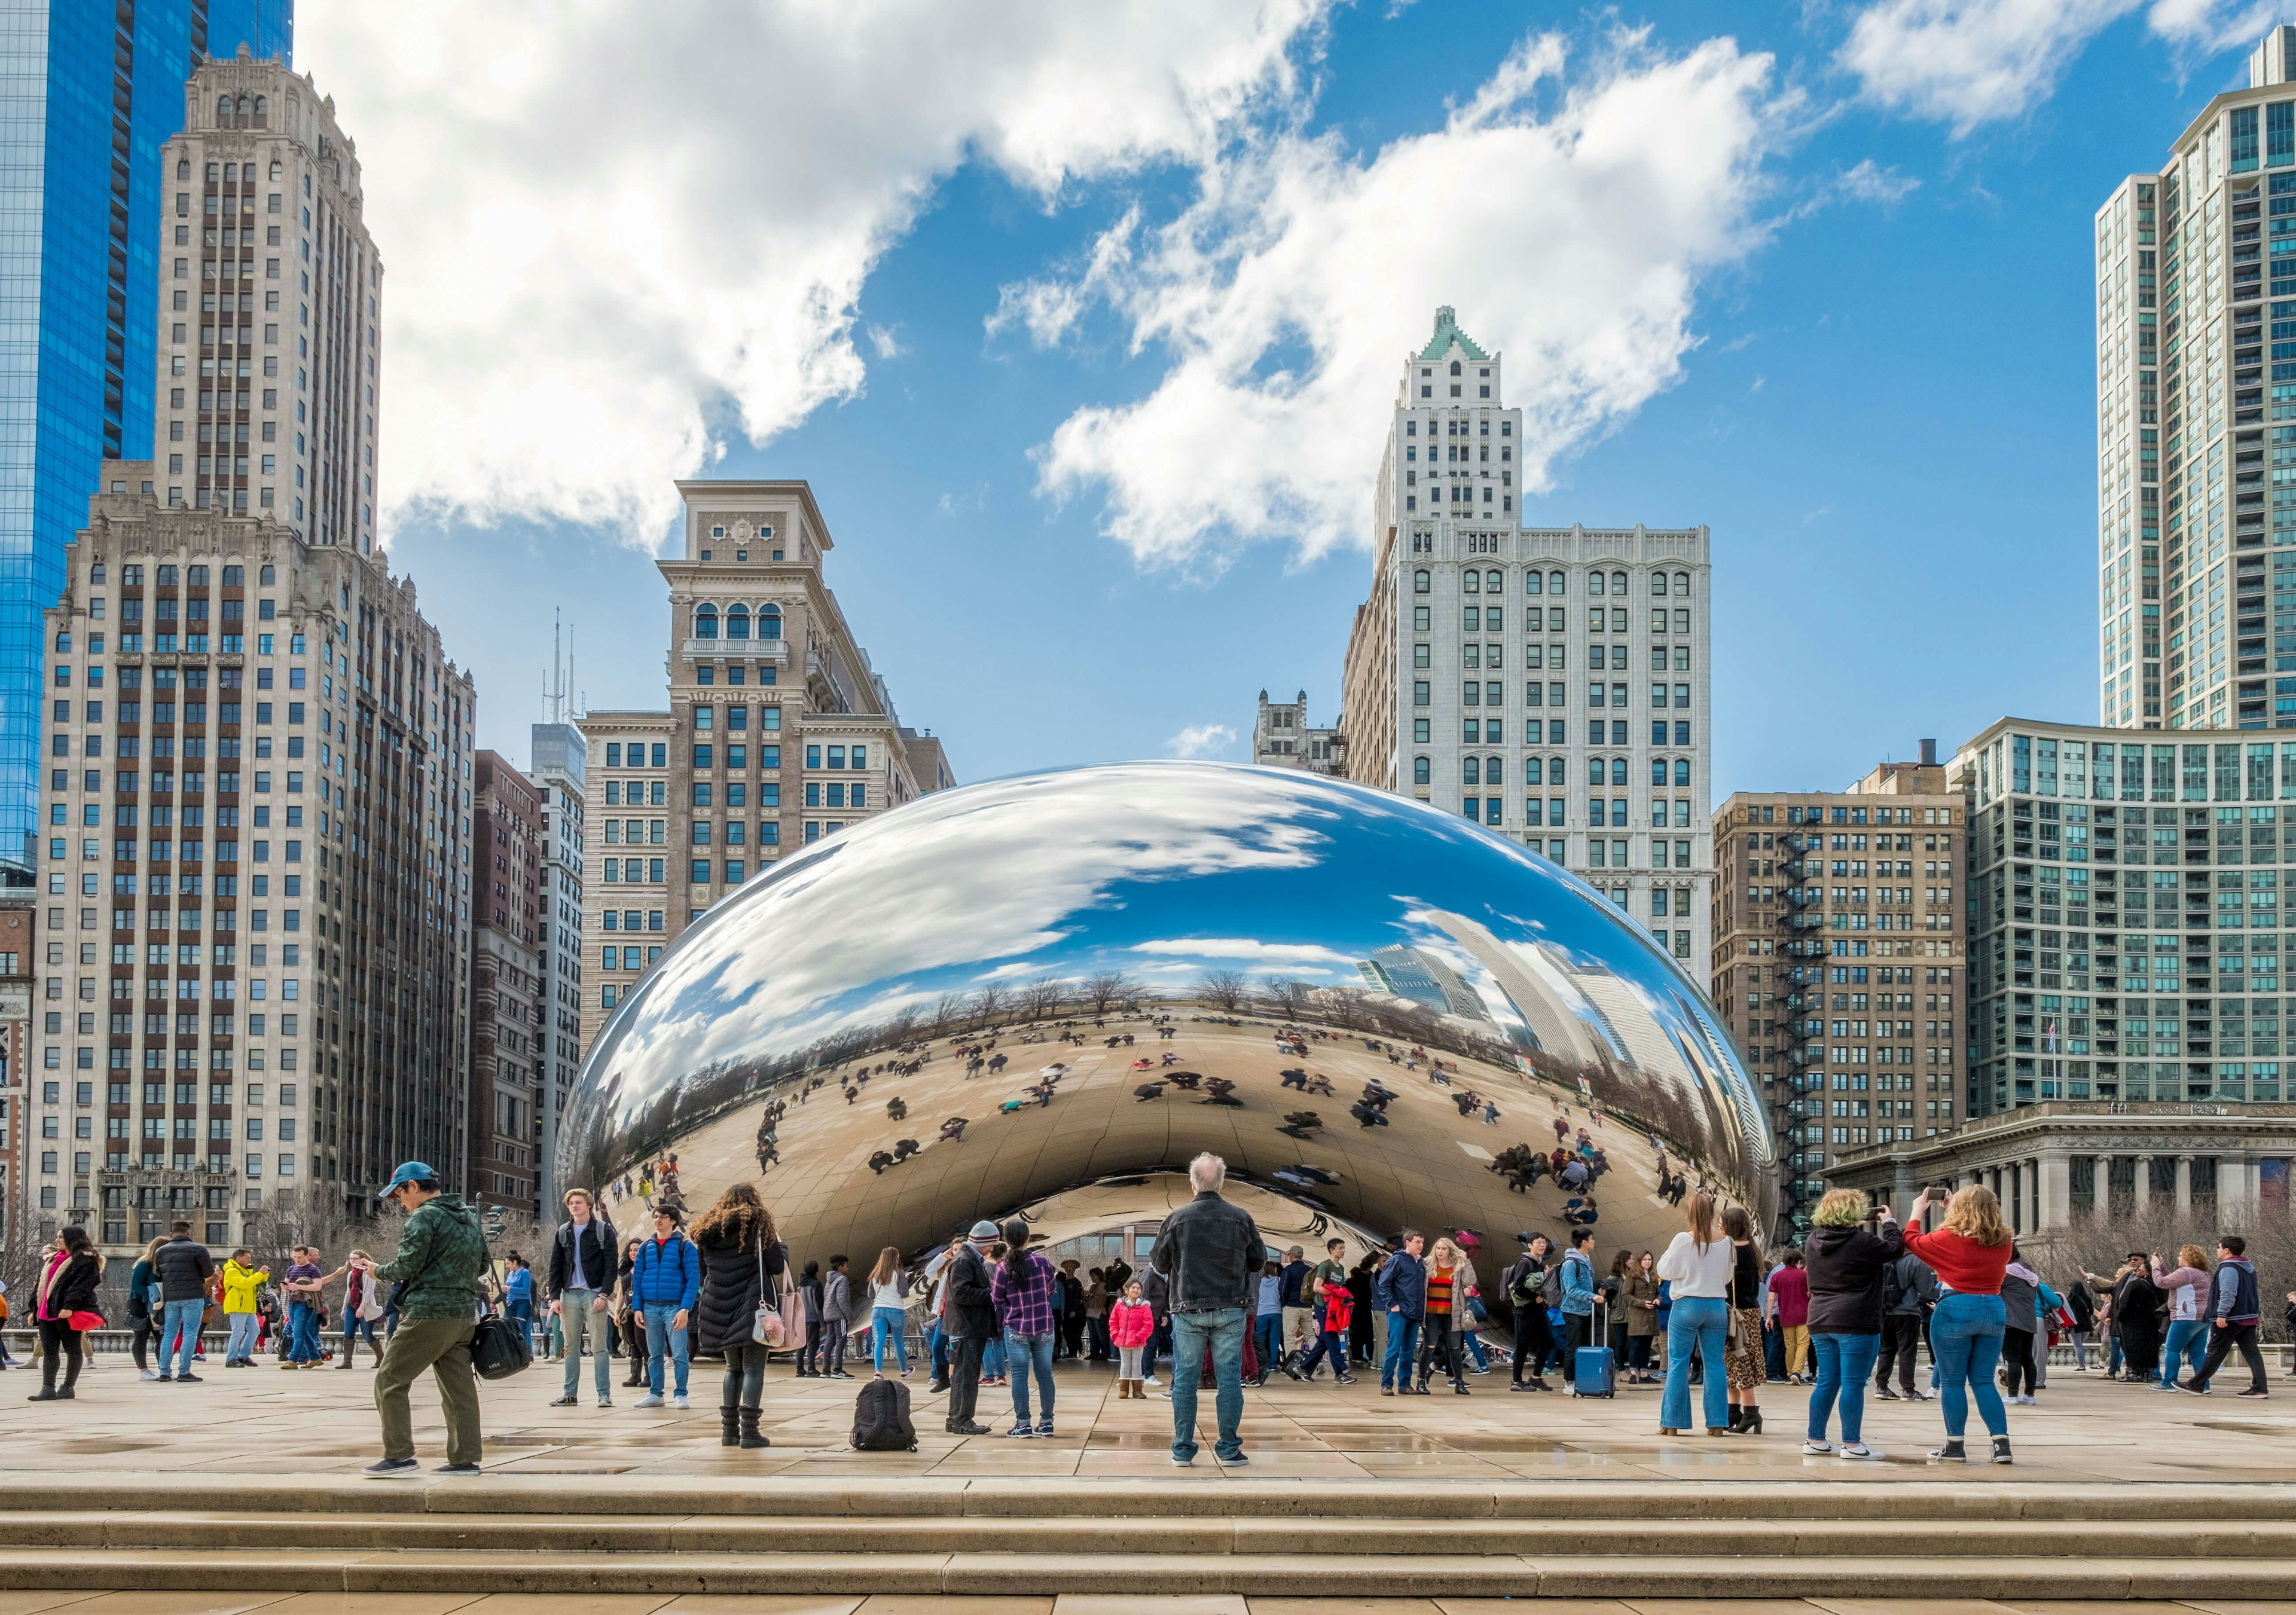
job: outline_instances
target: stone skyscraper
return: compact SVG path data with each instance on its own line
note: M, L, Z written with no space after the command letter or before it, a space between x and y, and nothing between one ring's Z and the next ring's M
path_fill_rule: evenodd
M167 204L150 225L160 260L158 445L152 461L108 461L46 621L48 726L38 867L44 1012L25 1123L37 1131L24 1185L36 1219L82 1218L117 1253L184 1215L210 1245L246 1237L245 1222L308 1186L360 1209L398 1160L425 1160L465 1188L474 689L371 544L377 260L359 217L358 168L324 99L281 63L240 60L203 64L187 86L187 128L161 150Z
M1521 411L1505 406L1500 357L1473 343L1443 307L1426 347L1406 360L1374 498L1373 590L1357 614L1347 653L1343 709L1348 776L1463 813L1582 874L1649 928L1701 982L1708 980L1712 869L1709 799L1709 537L1706 529L1523 529L1518 509Z

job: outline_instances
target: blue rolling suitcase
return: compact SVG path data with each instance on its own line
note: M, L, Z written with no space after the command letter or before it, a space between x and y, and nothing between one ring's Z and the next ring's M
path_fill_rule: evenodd
M1571 1394L1575 1396L1611 1398L1615 1396L1615 1366L1608 1340L1606 1309L1598 1300L1595 1319L1595 1339L1604 1343L1574 1349L1571 1368Z

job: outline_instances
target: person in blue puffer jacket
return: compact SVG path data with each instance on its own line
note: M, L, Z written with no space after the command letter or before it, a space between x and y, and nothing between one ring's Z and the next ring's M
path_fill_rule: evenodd
M701 1271L698 1249L683 1234L676 1212L662 1205L654 1213L655 1237L639 1244L632 1273L631 1291L634 1319L643 1324L647 1349L649 1394L635 1405L642 1408L663 1406L665 1357L675 1359L674 1393L669 1405L680 1409L686 1408L690 1354L688 1324L700 1292Z

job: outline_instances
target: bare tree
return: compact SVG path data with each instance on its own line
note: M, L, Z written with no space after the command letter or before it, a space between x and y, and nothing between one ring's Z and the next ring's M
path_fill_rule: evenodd
M1194 986L1195 995L1200 1000L1210 1004L1229 1013L1236 1012L1244 1004L1246 994L1246 980L1242 973L1233 970L1218 970L1202 972Z
M1311 989L1310 985L1294 979L1279 978L1268 980L1262 988L1261 1003L1267 1012L1287 1021L1298 1021L1306 1018L1309 1011Z
M1138 992L1138 985L1122 971L1106 971L1095 974L1086 979L1081 987L1081 997L1090 1004L1095 1016L1104 1015L1111 1004L1124 1001Z
M263 1209L246 1219L245 1240L259 1264L280 1273L289 1264L290 1253L296 1245L308 1245L319 1250L324 1266L333 1267L356 1243L381 1260L388 1258L379 1243L395 1252L401 1219L394 1217L371 1220L352 1215L340 1191L313 1183L270 1193Z
M1001 985L992 983L980 988L972 996L969 1008L972 1016L984 1027L991 1024L1006 1011L1011 1002L1010 991Z
M1069 995L1069 984L1056 976L1046 975L1032 980L1021 988L1018 995L1017 1005L1033 1022L1056 1012Z
M932 1034L937 1037L947 1035L964 1021L966 1013L964 995L950 992L942 994L937 1001L931 1012Z

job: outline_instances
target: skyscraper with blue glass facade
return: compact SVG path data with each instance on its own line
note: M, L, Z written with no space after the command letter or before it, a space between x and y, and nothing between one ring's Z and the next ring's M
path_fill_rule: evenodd
M63 587L64 549L83 523L102 460L151 456L162 144L183 127L185 79L202 55L291 58L293 0L0 0L0 861L23 857L39 799L44 702L42 615Z

